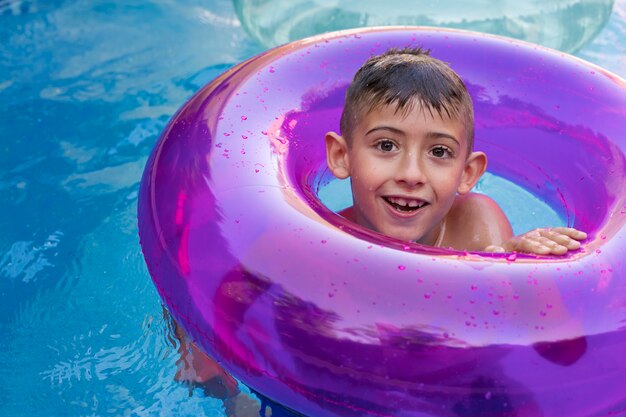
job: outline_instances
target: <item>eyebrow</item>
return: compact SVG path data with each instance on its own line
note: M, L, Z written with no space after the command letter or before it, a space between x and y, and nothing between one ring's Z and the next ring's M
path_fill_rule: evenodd
M434 139L443 138L447 138L452 140L457 143L460 147L460 141L454 136L447 133L441 132L429 132L427 135L428 138Z
M372 133L379 131L389 131L396 134L405 135L405 131L389 126L378 126L373 128L366 132L366 136ZM447 133L441 132L430 132L426 135L430 139L448 138L452 140L460 146L460 141L454 136Z
M377 131L390 131L394 133L403 135L406 134L402 130L389 126L377 126L367 131L365 135L368 135Z

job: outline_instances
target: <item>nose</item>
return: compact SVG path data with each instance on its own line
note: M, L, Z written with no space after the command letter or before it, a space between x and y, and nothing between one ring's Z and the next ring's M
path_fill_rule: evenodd
M425 171L422 163L415 153L411 152L403 155L396 172L396 181L411 187L425 183Z

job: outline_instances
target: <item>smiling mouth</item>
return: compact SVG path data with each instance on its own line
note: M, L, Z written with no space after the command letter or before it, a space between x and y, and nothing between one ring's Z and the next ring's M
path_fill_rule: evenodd
M396 210L402 212L408 213L409 212L414 212L428 205L428 203L422 200L408 199L397 197L383 197L384 201L386 202Z

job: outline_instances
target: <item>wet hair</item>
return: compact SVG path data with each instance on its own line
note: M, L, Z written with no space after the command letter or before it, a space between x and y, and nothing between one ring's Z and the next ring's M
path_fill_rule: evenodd
M350 145L354 127L363 116L380 106L395 105L397 112L408 114L416 104L423 111L429 111L433 117L435 111L440 117L461 120L465 125L469 152L472 148L474 136L474 118L472 101L462 80L447 64L429 55L430 51L419 48L392 48L381 54L368 59L357 72L346 93L346 98L340 124L341 133Z

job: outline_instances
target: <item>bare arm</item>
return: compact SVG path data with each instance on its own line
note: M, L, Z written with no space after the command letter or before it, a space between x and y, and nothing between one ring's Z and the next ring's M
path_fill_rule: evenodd
M489 197L478 194L471 193L458 197L447 218L454 228L454 232L449 238L444 240L445 245L456 249L465 250L495 252L521 252L542 255L563 255L570 251L580 248L581 242L588 236L584 232L571 228L561 227L536 229L518 236L514 236L509 222L499 206Z

